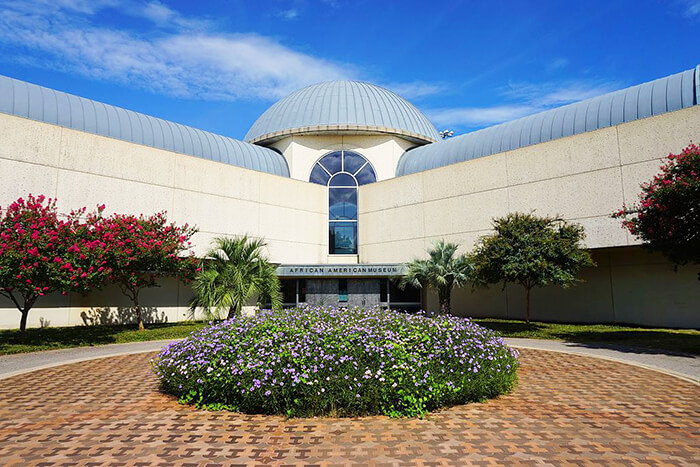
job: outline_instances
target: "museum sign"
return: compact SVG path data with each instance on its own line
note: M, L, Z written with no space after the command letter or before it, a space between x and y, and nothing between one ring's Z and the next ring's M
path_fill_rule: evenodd
M306 277L310 276L327 277L388 277L397 275L401 275L405 273L405 264L400 263L398 264L348 264L342 265L320 264L298 265L282 265L277 268L276 274L281 277Z

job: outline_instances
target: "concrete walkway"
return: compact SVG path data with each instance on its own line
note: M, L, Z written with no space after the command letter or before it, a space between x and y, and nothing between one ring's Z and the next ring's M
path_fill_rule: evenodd
M599 343L577 343L549 340L517 338L506 338L505 340L511 347L553 351L599 358L625 363L663 372L695 383L700 385L700 356L661 350L628 347Z
M605 359L634 365L663 372L695 383L700 385L700 357L691 355L650 349L633 348L603 344L586 344L547 340L512 338L505 338L506 342L512 347L561 352ZM0 379L54 366L113 356L158 351L170 341L162 340L156 341L140 342L56 350L4 356L0 356Z

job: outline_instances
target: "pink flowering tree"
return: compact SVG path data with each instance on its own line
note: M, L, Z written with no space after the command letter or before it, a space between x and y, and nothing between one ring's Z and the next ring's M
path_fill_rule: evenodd
M622 224L630 233L644 241L649 248L661 252L676 265L684 265L689 263L700 264L700 147L692 143L678 154L671 154L667 157L658 174L649 182L641 185L642 190L637 204L631 207L625 207L612 216L623 219Z
M115 214L95 221L94 223L102 241L107 246L105 258L111 270L109 280L118 285L123 294L129 298L133 304L137 318L139 331L145 329L139 299L141 291L145 288L157 287L159 278L174 277L186 281L191 280L197 268L197 261L192 253L186 254L190 247L190 239L197 230L186 225L182 226L167 222L166 214L162 212L150 217Z
M5 209L0 208L0 295L12 301L21 314L20 331L25 331L28 314L39 298L48 294L58 292L65 294L69 292L86 293L101 286L110 271L106 264L104 244L95 236L94 226L81 220L85 213L84 208L61 218L58 214L55 201L42 195L36 197L30 194L26 199L20 198Z

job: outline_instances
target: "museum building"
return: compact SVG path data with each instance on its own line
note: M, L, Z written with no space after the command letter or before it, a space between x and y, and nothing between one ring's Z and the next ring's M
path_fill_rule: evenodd
M0 78L0 206L31 193L57 198L61 211L106 203L108 212L149 213L165 210L171 220L200 228L194 239L196 254L204 253L213 237L246 233L265 238L281 279L285 305L310 304L361 306L380 305L406 309L435 308L436 298L426 290L399 290L391 279L403 273L404 263L424 255L431 243L441 238L458 243L468 252L479 237L490 232L492 219L515 211L559 216L585 226L587 243L598 266L582 272L583 283L569 290L547 288L533 292L533 319L580 322L612 322L700 328L700 288L693 267L675 268L660 255L649 253L610 214L636 200L640 184L658 173L662 158L700 139L700 67L666 77L444 140L429 119L408 101L381 86L355 81L324 82L301 89L275 103L256 120L242 141L6 77ZM86 296L49 297L30 313L30 325L72 325L124 321L129 303L114 290L108 289ZM459 315L519 318L524 314L523 291L511 285L481 290L457 289L452 306ZM185 284L167 280L163 287L149 290L145 299L152 321L186 320L191 293ZM0 327L15 327L18 321L10 303L1 303Z

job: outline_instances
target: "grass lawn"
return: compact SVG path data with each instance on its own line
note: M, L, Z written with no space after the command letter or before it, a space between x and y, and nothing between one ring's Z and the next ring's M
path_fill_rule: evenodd
M181 322L179 323L171 323L147 324L147 329L142 332L137 331L135 324L121 325L30 328L23 334L16 330L0 330L0 355L85 346L91 346L118 343L183 338L191 332L203 328L207 323L201 322Z
M700 355L700 330L684 330L643 328L630 326L610 325L567 324L533 322L528 324L523 321L492 319L475 319L474 321L483 326L500 332L504 337L533 338L540 339L561 340L569 342L594 344L601 343L686 353Z
M642 328L629 326L564 324L533 322L527 324L523 321L492 319L474 319L478 324L498 331L505 337L515 337L560 340L579 343L602 343L694 354L700 356L700 331ZM28 329L24 335L15 330L0 330L0 355L85 346L92 346L105 344L181 338L193 331L206 326L205 322L183 322L179 323L148 324L145 332L138 332L134 325L96 326L84 326Z

